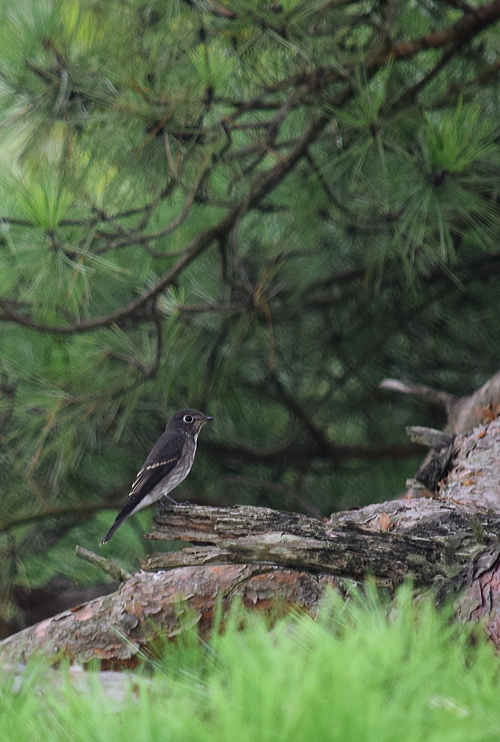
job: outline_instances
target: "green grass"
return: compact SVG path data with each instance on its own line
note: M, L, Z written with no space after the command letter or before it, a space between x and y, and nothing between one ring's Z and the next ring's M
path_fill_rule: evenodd
M11 689L12 679L4 678L0 701L1 742L105 742L117 740L124 742L316 742L331 740L342 742L474 742L500 739L500 660L491 647L424 601L414 607L406 587L391 605L384 605L370 589L364 596L356 595L347 605L332 595L319 620L296 616L278 621L270 630L263 619L234 610L224 632L214 636L208 644L199 644L193 632L187 632L182 642L167 645L162 660L131 676L129 690L112 696L102 691L98 673L79 674L88 685L79 687L66 671L51 672L51 680L41 665L29 666Z

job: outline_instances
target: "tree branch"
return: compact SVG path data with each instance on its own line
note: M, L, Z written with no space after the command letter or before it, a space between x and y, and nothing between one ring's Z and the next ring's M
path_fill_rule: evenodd
M448 566L445 547L434 540L395 535L387 532L367 533L355 525L347 525L335 530L319 521L305 516L254 507L222 508L201 507L188 504L160 510L154 521L158 528L147 537L155 539L180 540L203 545L194 549L189 546L181 552L159 553L148 556L141 563L142 569L155 571L181 566L233 563L271 564L290 568L330 574L362 580L367 573L372 573L381 585L393 587L412 573L416 585L424 585L447 573Z
M306 154L310 144L315 141L330 121L330 116L322 114L314 118L288 154L261 175L252 192L232 209L230 213L215 226L195 237L186 247L181 258L146 291L141 296L105 316L89 319L66 325L45 325L14 309L10 300L6 297L0 298L0 307L3 313L0 321L11 321L36 331L57 334L70 334L83 333L116 323L133 314L161 292L180 275L187 266L216 240L229 233L242 214L258 205L261 200L276 187ZM480 32L500 18L500 0L494 1L478 8L475 13L469 13L443 31L398 44L386 45L375 53L366 61L366 75L369 79L390 60L398 61L408 59L422 51L452 44L459 48ZM298 76L281 82L272 89L282 88L292 84L298 89L278 111L275 118L279 123L290 108L301 104L312 91L317 93L336 83L349 80L353 70L341 70L331 67L317 68L313 73ZM355 94L355 87L349 82L328 103L338 108ZM251 102L243 103L236 115L240 115Z
M15 528L24 526L32 523L54 518L65 518L77 515L83 517L89 517L100 511L105 510L116 509L118 504L103 503L98 504L85 504L77 506L49 508L43 511L11 519L0 526L0 533L6 533Z
M109 558L105 558L77 545L75 548L75 553L77 557L81 558L99 568L118 582L124 582L132 577L131 574L124 570L115 562Z
M379 388L419 397L422 399L448 411L456 398L449 394L424 385L404 382L394 379L385 379L379 383Z

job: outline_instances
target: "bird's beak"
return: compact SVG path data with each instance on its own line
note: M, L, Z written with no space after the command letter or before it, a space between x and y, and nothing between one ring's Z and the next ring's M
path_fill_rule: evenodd
M213 417L209 416L205 416L205 422L213 421L214 419Z

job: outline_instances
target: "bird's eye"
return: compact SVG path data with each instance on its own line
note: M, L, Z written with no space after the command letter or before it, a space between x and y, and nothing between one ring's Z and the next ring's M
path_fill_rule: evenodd
M192 423L194 418L191 415L187 414L183 417L183 421L186 423Z

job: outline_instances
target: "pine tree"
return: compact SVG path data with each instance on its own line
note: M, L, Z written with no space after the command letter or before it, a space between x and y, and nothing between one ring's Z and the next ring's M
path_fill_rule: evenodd
M499 136L500 2L466 4L463 0L365 1L150 0L22 0L3 3L0 18L1 191L0 298L0 404L3 561L7 580L42 580L64 559L71 573L74 541L96 545L112 518L107 509L120 505L135 474L171 413L186 406L197 406L217 418L185 487L198 502L249 502L319 515L396 493L415 469L416 452L404 440L405 423L441 424L439 414L410 402L396 404L376 386L387 375L466 394L497 369L500 338L497 303L499 260ZM123 553L135 526L132 518L113 548Z

